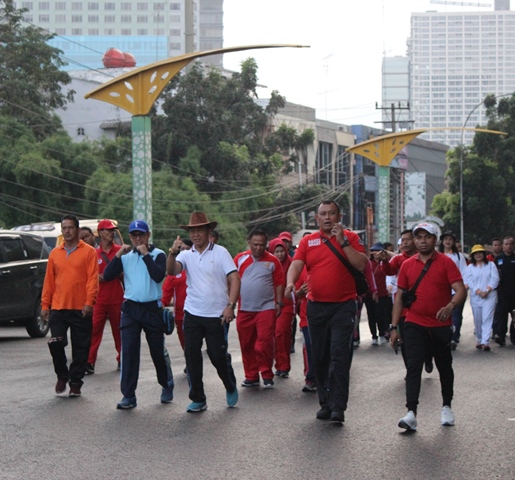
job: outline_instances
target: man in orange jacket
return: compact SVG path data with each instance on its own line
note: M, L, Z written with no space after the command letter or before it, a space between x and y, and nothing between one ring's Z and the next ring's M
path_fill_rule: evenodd
M51 337L48 343L58 381L55 387L56 394L64 394L68 381L70 386L69 397L77 397L81 395L82 380L85 373L91 339L93 307L98 293L98 263L95 249L79 239L79 219L73 215L66 215L60 220L64 242L52 250L50 254L42 294L42 318L49 321ZM72 362L68 369L65 349L67 342L67 332L70 328L72 344Z

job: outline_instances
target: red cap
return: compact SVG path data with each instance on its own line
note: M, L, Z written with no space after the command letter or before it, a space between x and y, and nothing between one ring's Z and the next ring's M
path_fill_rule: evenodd
M107 230L116 229L117 227L111 220L105 219L99 222L97 227L97 231L104 230L104 229Z
M278 238L283 239L284 239L291 242L292 241L292 237L291 233L285 231L280 233Z

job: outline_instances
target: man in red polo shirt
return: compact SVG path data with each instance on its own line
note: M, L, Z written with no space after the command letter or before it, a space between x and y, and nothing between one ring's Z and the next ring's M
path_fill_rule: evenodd
M120 328L121 308L124 292L122 282L120 278L109 281L104 281L103 274L106 267L122 246L114 244L114 235L117 227L109 220L101 220L98 224L97 229L100 239L100 245L96 250L98 259L99 275L99 289L97 299L94 308L92 320L93 326L92 330L91 343L86 370L86 374L94 374L98 350L101 343L106 322L109 319L112 334L116 351L117 368L120 369L120 359L121 343Z
M267 234L261 230L254 230L248 236L249 250L238 254L234 259L241 279L241 285L238 312L236 323L241 349L245 376L242 386L247 387L257 386L261 383L258 375L262 375L264 388L270 388L274 385L272 368L274 359L274 347L276 319L280 314L283 305L284 275L282 267L278 259L266 250L267 242Z
M406 392L408 414L398 422L400 428L414 431L417 427L416 415L421 384L421 374L425 359L430 355L434 356L440 378L443 406L441 413L441 424L445 426L454 426L455 418L451 408L453 393L454 375L452 365L451 341L452 337L452 310L466 300L466 291L459 270L451 259L435 250L437 239L435 227L428 223L422 223L413 228L414 239L418 254L404 261L399 271L398 280L399 291L395 298L393 310L390 341L393 347L398 339L397 330L405 301L402 293L413 289L425 268L427 268L414 293L415 297L407 310L404 328L404 339L407 365ZM456 292L452 298L452 290Z
M297 249L292 263L288 271L285 297L289 297L295 288L295 284L305 265L308 273L308 299L307 314L312 343L313 359L319 402L321 407L317 414L317 419L343 422L349 394L349 382L356 309L356 286L353 276L326 243L330 243L355 269L363 271L368 261L363 244L357 234L343 228L340 222L342 216L338 205L333 201L324 201L318 208L316 219L321 231L303 237Z

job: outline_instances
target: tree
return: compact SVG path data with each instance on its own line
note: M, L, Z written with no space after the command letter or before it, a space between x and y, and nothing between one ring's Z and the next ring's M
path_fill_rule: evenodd
M69 101L73 100L73 90L63 94L62 88L71 82L70 76L59 68L67 64L61 60L61 51L47 44L53 35L35 26L30 25L25 28L22 24L23 14L27 9L14 9L12 0L5 0L0 7L0 114L11 116L23 124L29 126L39 140L57 131L61 126L60 120L51 110L62 107Z
M496 99L490 96L485 99L485 106L487 107L488 129L507 132L506 136L477 132L473 144L470 148L458 147L448 153L447 187L446 191L434 197L432 208L434 213L442 218L448 227L457 232L460 230L460 163L462 159L463 171L463 215L465 235L465 242L469 245L476 243L489 243L492 237L512 234L515 227L515 192L512 187L515 177L515 97L503 99L497 104Z

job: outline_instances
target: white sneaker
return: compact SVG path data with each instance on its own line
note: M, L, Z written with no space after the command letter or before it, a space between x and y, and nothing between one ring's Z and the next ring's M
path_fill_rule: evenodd
M444 426L454 426L455 422L455 417L450 407L445 405L442 409L441 414L441 425Z
M379 339L379 345L384 345L388 343L388 342L384 336L380 336Z
M371 344L374 345L378 345L378 340L377 338L373 338Z
M407 430L408 431L416 431L417 425L417 420L415 415L413 411L408 411L408 412L404 417L399 420L398 426Z

